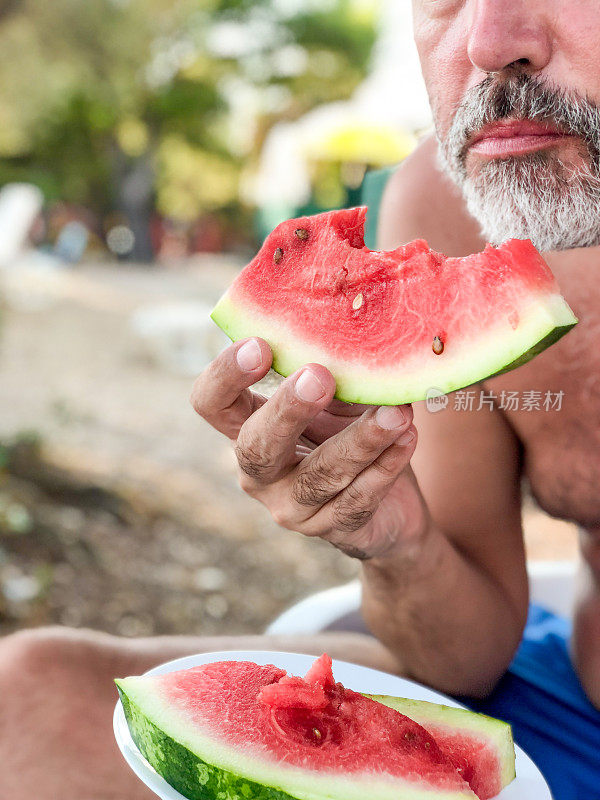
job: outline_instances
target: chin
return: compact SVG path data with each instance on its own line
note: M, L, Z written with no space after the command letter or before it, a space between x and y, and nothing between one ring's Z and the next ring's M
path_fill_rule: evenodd
M484 159L467 156L461 174L451 174L463 193L469 212L479 222L483 234L492 244L498 244L510 238L530 239L541 252L600 245L600 178L593 172L588 159L587 163L579 157L572 161L561 158L555 150L541 150L518 156L499 159Z

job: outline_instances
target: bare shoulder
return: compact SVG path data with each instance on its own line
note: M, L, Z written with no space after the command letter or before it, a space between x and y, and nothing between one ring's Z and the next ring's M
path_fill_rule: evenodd
M415 424L418 431L418 444L411 464L433 521L476 563L485 564L487 569L509 593L518 607L523 607L525 581L521 526L520 487L520 453L518 441L499 410L464 411L457 409L454 396L449 396L447 408L439 413L428 412L424 401L413 404ZM416 238L426 239L432 248L450 255L466 255L482 249L484 245L476 223L467 212L459 192L437 168L437 143L429 138L404 162L390 179L381 206L378 231L380 247L389 249ZM472 389L476 393L480 387L475 385Z
M478 225L468 212L459 191L437 166L437 142L433 136L422 141L416 150L400 166L388 182L381 204L378 223L378 244L383 249L391 249L413 239L426 239L432 248L448 255L463 256L483 249L486 243L481 236ZM472 415L447 411L438 417L425 411L422 402L415 405L415 418L423 439L431 438L433 450L440 451L442 441L446 440L448 445L445 457L450 458L453 453L463 453L464 447L457 447L458 442L468 442L471 455L485 463L485 452L507 445L510 454L506 464L512 464L514 442L512 432L497 409L488 414L477 413ZM423 443L419 448L422 453L426 448Z
M415 151L399 167L389 181L383 197L378 225L378 241L381 249L390 249L413 239L426 239L432 248L451 256L463 256L482 249L485 243L481 237L477 223L468 213L459 191L439 169L437 163L437 141L431 136L422 141Z

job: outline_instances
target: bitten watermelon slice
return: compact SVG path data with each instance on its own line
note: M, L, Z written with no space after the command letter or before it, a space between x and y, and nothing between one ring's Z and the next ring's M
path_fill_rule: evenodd
M116 681L133 740L151 765L176 789L191 800L290 800L446 800L475 800L475 794L425 728L396 711L333 682L330 657L323 656L317 661L304 679L287 676L283 669L246 662L219 662L158 676L130 677Z
M428 702L380 695L365 695L398 711L423 726L435 739L440 748L448 757L481 800L487 800L494 797L515 778L515 753L511 725L482 714Z
M269 236L256 256L240 274L212 312L213 320L235 341L252 335L264 338L273 349L273 369L286 376L310 361L326 365L336 380L338 398L352 403L395 404L423 400L431 388L447 393L521 365L563 336L578 321L563 298L548 266L529 241L511 240L496 249L488 245L483 252L464 258L448 258L429 249L425 241L416 241L389 252L370 251L364 244L365 207L284 221Z

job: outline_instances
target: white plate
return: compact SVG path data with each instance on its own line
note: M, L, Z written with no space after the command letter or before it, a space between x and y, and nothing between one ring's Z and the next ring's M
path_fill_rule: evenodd
M342 661L333 660L334 677L352 690L374 694L384 694L434 702L457 707L462 707L457 702L418 684L389 674ZM304 675L315 660L314 656L281 652L261 651L222 651L196 655L174 660L150 670L147 674L162 674L218 661L251 661L262 665L273 664L295 675ZM130 736L122 706L119 700L114 711L114 730L117 743L124 757L137 776L162 800L187 800L158 775L141 754ZM548 787L540 772L531 760L520 748L516 746L516 779L497 796L497 800L552 800Z

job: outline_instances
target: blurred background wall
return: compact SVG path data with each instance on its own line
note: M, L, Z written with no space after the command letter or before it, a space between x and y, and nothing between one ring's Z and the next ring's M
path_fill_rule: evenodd
M286 605L311 591L342 582L356 574L355 564L326 545L277 529L265 511L238 490L231 447L192 414L188 401L192 379L226 342L207 317L211 306L274 225L287 217L356 203L365 169L401 162L431 122L411 35L409 0L51 0L2 0L0 14L0 634L24 626L52 623L87 625L123 634L259 631ZM572 540L555 537L548 556L571 556Z

